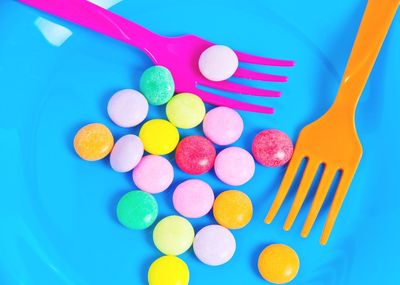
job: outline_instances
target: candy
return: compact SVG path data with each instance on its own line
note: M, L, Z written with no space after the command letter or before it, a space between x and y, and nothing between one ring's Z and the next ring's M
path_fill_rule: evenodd
M273 244L266 247L261 253L258 260L258 267L259 271L263 278L269 282L276 284L282 284L287 283L293 280L296 276L298 272L300 264L299 259L295 251L291 248L283 244Z
M166 68L162 66L154 66L147 69L142 75L140 79L140 89L151 105L162 105L166 103L170 100L174 93L174 81L170 71Z
M152 154L161 155L167 154L173 151L176 147L179 141L179 133L175 126L169 122L165 120L159 119L154 119L146 122L140 129L139 136L143 143L144 149L148 152Z
M240 115L234 110L230 108L226 107L218 107L209 111L206 115L203 122L203 130L206 137L216 144L221 145L226 145L231 144L238 140L242 133L244 126L243 121Z
M148 279L149 285L185 285L189 284L189 271L188 267L184 261L179 258L175 256L162 256L153 262L149 269L148 274Z
M110 162L111 166L115 171L120 172L126 172L131 170L138 164L141 159L143 155L144 150L143 145L141 141L138 136L132 135L125 135L116 142L110 155Z
M292 156L293 152L293 146L292 142L288 136L284 133L278 130L265 130L257 134L253 141L252 148L252 152L256 160L261 164L265 166L274 167L281 166L288 162Z
M166 114L170 122L179 128L185 129L189 129L195 127L201 123L205 115L205 107L203 102L200 97L191 93L181 93L174 96L168 103L166 107Z
M230 191L225 191L218 195L214 202L213 211L214 216L217 222L221 225L227 228L232 229L237 229L241 228L245 226L250 222L252 215L253 210L251 201L249 197L241 191L233 190L228 190Z
M117 92L111 97L108 103L107 109L109 116L114 123L119 126L124 127L133 127L139 124L146 118L148 111L149 106L147 101L145 97L139 92L135 90L129 89L125 89Z
M141 191L132 191L125 194L119 201L117 205L117 217L120 223L126 227L132 229L145 229L151 226L155 220L158 214L158 206L156 201L152 195Z
M243 185L251 179L254 174L255 170L255 163L253 158L250 153L243 149L238 147L230 147L221 151L216 157L214 166L215 172L218 178L225 183L231 185L236 186Z
M185 138L178 144L175 155L177 166L183 171L189 174L202 174L208 172L213 166L215 159L216 155L216 151L212 143L207 139L203 137L199 136L190 136Z
M193 245L194 252L198 259L204 263L208 265L216 266L221 265L229 261L233 256L236 249L236 244L235 239L232 233L227 229L219 225L210 225L203 228L196 234Z
M161 156L152 155L148 155L143 157L139 163L134 169L132 173L132 177L134 182L139 189L146 192L156 194L154 193L159 193L167 189L171 184L173 180L174 176L174 171L172 166L170 162L165 158Z
M178 185L173 194L173 204L175 209L182 215L188 218L199 218L207 214L211 209L213 205L214 199L214 194L212 189L207 183L197 179L191 179L185 181Z
M153 234L153 240L156 247L163 253L167 255L179 255L183 253L188 250L191 246L193 242L194 236L194 230L192 226L189 221L182 217L178 216L169 216L159 221L154 229Z
M94 161L99 160L103 158L108 155L111 151L114 143L113 137L110 131L105 125L98 123L93 123L85 126L80 129L75 136L73 144L76 152L82 159L90 161Z
M227 46L219 45L215 45L206 49L201 55L199 61L199 69L203 76L212 81L220 81L225 80L231 77L236 71L238 67L238 58L234 51Z

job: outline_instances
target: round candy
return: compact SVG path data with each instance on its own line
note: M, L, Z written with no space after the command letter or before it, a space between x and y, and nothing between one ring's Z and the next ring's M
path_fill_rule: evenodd
M212 81L222 81L227 79L231 77L237 70L239 61L237 56L233 50L226 46L220 45L215 45L206 49L201 55L199 61L199 69L203 76Z
M154 66L147 69L142 75L140 79L140 89L151 105L162 105L166 103L170 100L174 93L174 81L170 71L166 68L162 66Z
M207 214L211 209L213 205L214 199L214 194L212 189L207 183L197 179L191 179L185 181L178 185L173 194L173 204L175 209L182 215L188 218L199 218Z
M227 229L219 225L210 225L203 228L196 234L193 245L194 252L198 259L204 263L208 265L216 266L221 265L229 261L233 256L236 249L236 244L235 239L232 233Z
M120 223L126 227L132 229L143 229L147 228L151 226L155 220L158 214L158 208L157 203L153 196L150 194L138 190L126 193L119 201L117 207L117 217Z
M139 136L143 143L144 149L148 152L152 154L161 155L167 154L173 151L176 147L179 141L179 133L175 126L169 122L165 120L159 119L154 119L146 122L140 129Z
M239 113L232 109L227 107L218 107L209 111L206 115L203 122L203 130L206 137L216 144L221 145L228 145L233 143L239 139L242 133L244 126L243 121Z
M201 98L191 93L181 93L174 96L168 103L166 109L166 113L169 121L177 127L184 129L189 129L197 126L202 122L206 112L204 104Z
M238 229L243 227L247 225L251 220L253 211L252 207L252 203L249 197L244 193L240 191L234 190L229 190L223 192L216 197L213 208L213 213L216 220L219 224L227 228L232 229Z
M180 169L185 172L189 174L202 174L208 172L213 166L215 159L216 155L216 151L212 143L207 139L203 137L199 136L190 136L185 138L178 144L175 155L177 164Z
M159 221L154 229L153 234L153 240L156 247L163 253L167 255L179 255L187 251L191 246L193 242L194 236L194 230L192 226L189 221L182 217L178 216L169 216Z
M253 158L250 153L243 149L238 147L230 147L221 151L216 157L214 166L215 172L218 178L225 183L231 185L236 186L243 185L251 179L254 174L255 170L255 163Z
M139 124L146 118L148 111L149 106L147 101L145 97L139 92L135 90L129 89L125 89L117 92L111 97L108 103L107 109L109 116L113 122L119 126L124 127L133 127Z
M110 155L110 162L111 166L115 171L120 172L126 172L131 170L138 164L141 159L143 155L144 150L143 145L141 141L138 136L132 135L125 135L116 142Z
M252 148L252 152L256 160L261 164L265 166L274 167L281 166L285 164L289 161L292 156L293 152L293 145L291 139L284 133L278 130L265 130L257 134L253 141Z
M149 269L148 274L148 279L149 285L189 285L189 271L188 267L184 261L179 258L175 256L162 256L153 262Z
M93 123L85 126L80 129L77 133L74 138L74 147L76 152L82 159L90 161L94 161L102 159L110 153L114 144L114 140L112 134L108 128L104 125L99 123Z
M293 249L288 246L281 244L273 244L266 247L261 253L258 260L258 267L259 271L263 278L269 282L276 284L284 284L289 282L293 280L297 274L299 269L300 264L299 259L296 253Z
M173 167L169 161L165 158L161 156L152 155L148 155L143 157L139 163L134 169L132 173L132 177L134 182L139 189L146 192L156 194L154 193L159 193L167 189L171 184L173 180L174 176L174 172Z

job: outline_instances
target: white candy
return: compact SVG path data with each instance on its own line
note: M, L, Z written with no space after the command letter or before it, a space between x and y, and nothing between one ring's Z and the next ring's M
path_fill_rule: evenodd
M219 45L215 45L206 49L201 55L199 61L199 69L203 76L212 81L221 81L225 80L229 78L234 74L238 67L238 58L234 51L227 46Z
M118 140L115 144L111 153L110 158L110 162L111 166L115 171L120 172L126 172L132 170L140 161L143 155L144 151L143 145L139 137L132 135L125 135Z

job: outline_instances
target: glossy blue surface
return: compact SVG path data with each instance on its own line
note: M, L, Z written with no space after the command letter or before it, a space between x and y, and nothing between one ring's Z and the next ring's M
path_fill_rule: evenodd
M0 5L0 176L0 285L65 285L146 284L147 267L160 255L152 243L152 228L146 231L130 231L119 225L115 218L115 204L124 193L135 188L129 174L120 174L112 171L107 160L90 163L77 158L72 147L73 136L80 126L90 122L102 122L109 126L117 138L126 133L138 133L138 129L122 129L112 124L106 113L106 103L111 94L121 88L137 88L140 74L152 63L143 53L131 47L40 12L13 1L1 0ZM192 285L213 284L266 284L257 273L256 262L262 248L271 243L287 243L299 253L302 267L293 284L320 285L397 284L400 250L398 171L400 134L398 130L400 97L400 14L397 14L358 108L357 126L364 148L364 156L327 246L320 246L318 242L327 211L326 204L309 238L303 239L299 234L310 203L309 199L291 231L284 233L282 226L291 201L286 202L273 224L265 225L263 221L284 172L284 168L270 169L257 165L256 176L247 184L238 188L250 195L254 206L254 218L245 229L233 231L237 241L237 252L229 263L220 267L209 267L199 262L191 250L181 256L189 265ZM276 108L276 114L272 116L241 112L246 126L241 140L235 144L250 149L252 137L265 127L282 129L295 139L302 126L320 116L333 101L365 4L367 0L299 1L250 1L165 1L125 0L110 9L165 36L192 33L213 41L255 54L296 60L297 64L293 69L267 68L263 70L291 76L287 84L266 84L285 92L280 99L264 99L233 95L244 100L262 102ZM64 26L73 34L65 41L49 43L38 29L44 18ZM172 206L172 188L156 197L160 207L160 218L176 213ZM213 172L200 177L210 183L217 193L231 188L218 181ZM210 216L192 221L196 230L215 221ZM164 107L151 107L150 118L166 117ZM174 185L190 177L177 169ZM200 128L182 133L201 133Z

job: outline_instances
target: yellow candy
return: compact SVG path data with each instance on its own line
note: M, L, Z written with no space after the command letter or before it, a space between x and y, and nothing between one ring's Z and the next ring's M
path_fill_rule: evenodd
M169 122L165 120L159 119L155 119L147 122L140 128L139 136L144 145L144 149L148 152L152 154L158 155L162 155L167 154L173 151L176 147L179 141L179 133L175 126Z
M110 131L105 125L98 123L93 123L85 126L80 129L75 136L74 141L74 146L75 150L80 157L85 160L92 161L100 160L109 154L112 149L114 142L113 136Z
M179 128L186 129L192 128L197 126L203 121L205 114L205 107L203 102L201 98L194 94L190 93L181 93L174 96L168 103L166 109L166 113L169 120L174 125Z
M188 267L184 261L177 257L173 256L163 256L154 261L150 267L148 273L148 279L149 285L187 285L189 282L189 271Z
M259 271L263 278L269 282L276 284L284 284L289 282L294 279L298 272L300 264L299 259L295 251L291 248L283 244L273 244L266 247L261 253L258 260L258 267Z

